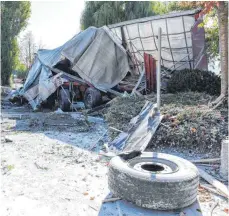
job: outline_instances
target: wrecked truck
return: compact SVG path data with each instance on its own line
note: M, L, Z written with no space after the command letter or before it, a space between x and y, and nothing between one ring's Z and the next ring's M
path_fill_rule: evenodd
M24 97L30 104L34 110L38 109L44 103L50 107L54 106L56 100L60 108L64 111L70 110L71 104L75 101L83 100L86 108L92 108L101 104L103 95L111 96L112 94L119 95L124 91L130 88L120 88L122 83L130 84L128 80L124 80L128 74L137 76L135 83L131 83L131 89L137 90L138 93L145 94L154 88L146 86L156 83L156 63L158 58L157 53L158 34L157 30L160 26L162 30L161 47L161 61L162 65L161 76L162 80L161 87L166 87L166 79L169 79L174 71L185 69L185 68L207 70L207 60L205 52L205 37L204 28L198 27L202 20L200 15L201 9L196 9L187 11L172 13L160 16L155 16L131 20L99 28L91 27L81 32L68 41L64 45L52 50L39 50L36 56L35 61L29 72L23 88L19 92L20 96Z
M20 95L27 99L34 110L38 109L40 105L46 101L46 105L53 106L57 100L60 107L63 111L69 111L72 100L83 100L85 104L86 108L92 108L102 103L102 95L106 93L108 89L111 89L117 85L126 75L129 70L128 58L125 49L122 47L120 39L116 36L105 26L100 28L91 27L78 34L61 46L52 50L39 50L22 89L20 91Z

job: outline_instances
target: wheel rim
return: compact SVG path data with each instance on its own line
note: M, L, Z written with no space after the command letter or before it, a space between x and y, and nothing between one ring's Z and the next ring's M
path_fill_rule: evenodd
M167 160L159 158L144 158L138 157L128 161L128 166L138 171L150 173L155 174L166 174L173 173L178 171L178 166L174 162Z

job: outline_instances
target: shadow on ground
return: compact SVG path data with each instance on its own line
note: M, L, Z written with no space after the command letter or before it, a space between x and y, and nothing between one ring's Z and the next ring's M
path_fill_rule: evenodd
M139 207L129 202L121 200L117 200L119 201L103 203L101 206L98 216L109 216L107 215L114 216L118 216L122 215L129 216L178 216L192 215L193 216L203 216L199 201L197 201L193 204L187 208L170 211L164 211L152 210L144 208ZM111 196L111 194L108 194L106 198L112 197Z

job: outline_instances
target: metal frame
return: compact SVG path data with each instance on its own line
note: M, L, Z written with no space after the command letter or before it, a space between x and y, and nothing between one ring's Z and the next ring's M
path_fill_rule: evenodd
M191 70L192 68L190 59L188 47L186 34L185 29L184 18L182 15L182 19L184 34L186 46L188 57L190 68Z
M148 17L137 19L127 21L118 23L116 24L108 25L109 28L113 28L129 25L139 23L141 23L154 20L169 18L184 16L193 15L201 11L203 9L199 8L198 9L185 11L176 13L174 13L163 15L154 16Z
M172 13L165 15L154 16L143 18L131 20L115 24L109 25L108 26L111 30L114 29L117 36L117 32L115 28L126 28L126 32L124 32L124 35L126 43L129 43L132 50L130 51L133 56L138 59L137 61L137 65L135 66L139 66L138 62L141 61L141 56L143 60L144 58L143 53L145 52L152 53L153 56L158 50L157 44L155 38L157 37L154 32L153 24L152 20L163 20L165 21L166 33L162 34L161 32L161 36L167 36L168 43L169 47L161 47L161 51L167 52L170 53L172 60L161 58L161 62L163 67L171 62L172 64L173 70L175 70L186 64L190 69L194 68L194 58L191 54L190 49L194 48L191 46L188 47L187 37L187 33L191 33L192 35L192 29L193 27L189 30L185 30L184 16L189 16L194 15L200 12L202 10L199 8L195 10L191 10L177 13ZM183 26L183 31L178 33L173 33L169 34L168 29L168 18L173 18L175 17L181 17ZM185 41L186 47L172 48L171 46L170 39L170 35L180 35ZM140 33L140 25L141 23L145 23L147 22L151 25L152 35L142 37ZM150 49L144 49L143 44L143 39L145 39L146 38L152 38L154 44L156 49L148 50ZM183 49L185 53L185 48L188 55L188 59L184 58L178 61L176 56L176 61L174 56L176 52L176 50L181 50ZM128 27L133 24L137 25L137 28L138 36L133 38L130 38L130 36ZM134 44L134 43L135 38L136 39L140 40L141 45L142 49L137 49ZM139 58L133 54L138 53L140 54ZM180 64L177 68L177 63L181 63ZM195 22L193 26L197 23ZM166 66L169 67L171 66Z

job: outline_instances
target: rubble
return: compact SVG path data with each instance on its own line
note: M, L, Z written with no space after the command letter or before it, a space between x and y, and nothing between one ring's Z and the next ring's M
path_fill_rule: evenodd
M184 149L192 153L198 152L199 153L211 153L216 156L219 156L221 147L219 144L228 134L227 130L228 126L227 107L221 107L215 110L209 108L208 104L216 98L205 93L185 92L174 94L161 94L161 112L164 116L161 124L155 134L148 148L149 150L158 151L163 151L164 148L168 147L177 148L181 153ZM130 120L137 115L138 115L144 105L145 101L148 100L156 103L156 94L151 94L144 97L135 96L123 97L117 97L110 103L110 107L100 110L97 114L103 115L109 126L116 128L125 132L128 130ZM113 139L120 133L113 130L109 130L109 134Z
M159 126L159 127L149 146L151 149L160 151L166 147L172 147L179 150L181 152L185 150L189 151L191 154L196 152L205 154L210 153L214 154L215 156L219 156L221 147L220 145L221 141L228 135L227 127L228 129L228 123L227 116L225 116L218 110L212 110L206 105L192 106L188 105L184 106L180 106L173 104L169 104L162 107L161 112L165 115L162 121L162 123L168 127L164 127L163 125Z
M102 112L104 117L108 124L108 126L113 127L117 129L122 131L127 132L129 125L130 120L134 117L137 116L143 107L145 103L145 97L132 96L130 97L117 97L111 102L110 107L106 108L101 111ZM109 134L112 138L116 137L119 133L119 132L109 129Z

